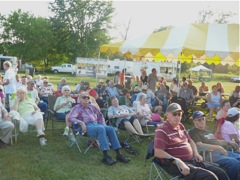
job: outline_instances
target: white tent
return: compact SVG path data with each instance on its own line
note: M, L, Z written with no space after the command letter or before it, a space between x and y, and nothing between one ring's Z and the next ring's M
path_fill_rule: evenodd
M204 71L211 72L212 70L205 67L206 66L200 65L198 66L197 66L193 68L190 69L191 71L196 72Z
M197 73L197 79L200 81L210 81L212 77L212 70L205 67L206 66L200 65L198 66L197 66L193 68L190 69L191 73L192 78L195 76L192 76L193 72L194 74Z

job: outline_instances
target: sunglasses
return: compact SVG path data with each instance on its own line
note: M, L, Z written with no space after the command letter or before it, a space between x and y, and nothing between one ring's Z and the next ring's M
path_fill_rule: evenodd
M182 116L182 112L180 111L181 112L177 111L179 112L173 112L172 114L173 116L177 116L181 117Z
M83 96L80 98L84 99L88 99L89 101L90 97L88 96Z

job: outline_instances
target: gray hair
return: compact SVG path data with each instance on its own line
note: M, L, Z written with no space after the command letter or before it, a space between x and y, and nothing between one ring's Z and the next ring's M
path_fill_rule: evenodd
M2 64L5 66L10 67L8 68L12 67L12 63L10 61L6 61Z
M143 100L142 99L147 97L146 94L141 94L139 98L139 101Z
M71 91L71 89L69 85L65 85L66 86L63 86L61 91L62 91L63 94L64 90L68 90Z

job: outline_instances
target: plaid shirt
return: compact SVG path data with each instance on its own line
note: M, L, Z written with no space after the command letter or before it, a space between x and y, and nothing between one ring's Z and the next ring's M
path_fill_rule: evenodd
M90 122L95 122L100 124L104 124L105 126L105 120L101 112L94 106L90 104L86 107L81 105L82 104L77 104L79 105L74 106L71 111L69 115L69 121L72 122L84 122L86 124Z

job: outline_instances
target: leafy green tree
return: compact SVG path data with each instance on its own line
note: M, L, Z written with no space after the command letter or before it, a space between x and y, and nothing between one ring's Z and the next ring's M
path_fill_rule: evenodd
M50 4L50 8L54 15L51 19L54 31L58 37L57 41L60 46L57 46L57 50L65 51L66 56L73 60L77 57L97 57L100 45L109 42L110 38L107 34L108 29L110 29L111 19L113 11L112 2L108 1L96 1L88 0L90 1L82 0L75 1L69 0L56 0Z
M37 61L42 61L47 68L48 63L47 62L48 53L52 52L52 48L54 47L54 36L52 32L52 27L50 22L48 19L40 17L35 17L28 13L19 10L15 11L7 17L1 17L1 23L3 26L3 32L1 36L2 43L8 54L16 56L24 62L33 63Z

